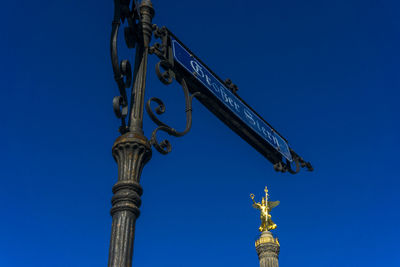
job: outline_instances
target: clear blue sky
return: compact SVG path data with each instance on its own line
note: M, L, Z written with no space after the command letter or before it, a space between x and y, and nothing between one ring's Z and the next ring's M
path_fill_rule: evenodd
M275 232L281 243L280 266L400 266L399 241L399 154L400 25L398 1L323 1L319 0L299 1L154 1L156 24L167 26L223 79L230 78L239 86L239 94L289 140L291 146L314 165L315 171L295 175L276 173L270 163L195 100L192 131L185 138L171 139L174 151L166 157L155 152L142 174L143 198L142 213L137 222L134 255L134 267L171 266L259 266L254 244L259 224L258 212L251 207L250 192L260 198L265 185L269 186L272 200L280 200L281 204L272 214L278 228ZM1 150L0 167L0 198L2 218L0 222L0 266L106 266L111 225L110 209L111 187L116 182L117 167L111 155L111 147L118 134L119 121L114 117L111 101L118 91L113 76L109 53L109 40L114 1L22 1L5 1L0 11L1 38L0 91ZM163 98L167 104L166 120L181 130L184 126L184 105L181 90L176 83L167 87L157 80L154 70L155 56L150 59L146 99L154 96ZM145 134L149 136L154 126L145 114Z

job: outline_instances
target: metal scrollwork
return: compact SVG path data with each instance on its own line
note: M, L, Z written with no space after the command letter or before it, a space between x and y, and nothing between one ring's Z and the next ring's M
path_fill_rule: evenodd
M162 83L167 85L172 83L173 82L174 74L171 70L169 65L164 61L159 61L156 65L156 72L157 76ZM164 69L164 71L161 70Z
M172 56L169 34L167 28L163 27L159 28L157 25L153 25L154 34L155 38L161 39L161 43L155 43L150 49L150 54L155 54L161 59L156 65L156 72L157 76L162 83L167 85L172 83L175 78L175 74L172 70L174 66L174 62Z
M137 41L140 38L135 29L137 29L140 16L134 1L133 1L131 9L129 0L115 0L114 3L115 7L114 12L114 17L112 23L111 39L110 44L112 65L114 74L114 78L117 83L120 95L113 98L113 106L114 112L117 118L121 119L121 123L120 132L123 133L127 131L127 128L125 119L128 114L128 100L126 90L128 88L132 85L132 68L129 60L125 59L120 61L118 57L117 41L119 29L122 21L123 24L127 19L128 25L124 30L124 36L128 48L134 48Z
M286 162L285 166L288 172L292 174L296 174L297 173L300 171L300 163L298 158L297 157L293 157L293 161L295 166L295 169L292 169L292 163L288 160L286 158Z
M162 115L166 111L163 101L158 98L150 98L146 104L146 110L153 122L155 122L158 126L152 133L151 137L150 142L161 154L168 154L172 149L171 143L165 139L160 142L157 139L157 131L163 131L167 133L172 136L179 137L183 136L189 132L191 128L192 122L192 101L194 96L201 94L197 92L191 95L190 95L185 79L181 79L180 83L181 83L185 98L186 125L184 131L178 131L170 126L161 121L155 114ZM152 111L151 106L152 101L159 105L155 108L155 112Z
M307 168L308 171L313 171L313 168L310 162L307 162L301 157L291 149L290 150L290 151L294 160L296 164L296 170L292 172L292 171L290 168L288 171L293 174L297 173L300 171L300 167L303 168Z
M274 169L279 172L285 172L287 171L292 174L297 174L300 170L302 168L307 168L309 172L310 171L313 171L313 168L310 162L307 162L301 157L291 149L290 148L290 152L292 156L294 162L290 162L290 161L286 159L286 163L279 161L280 162L274 164ZM292 167L294 163L294 170Z
M190 95L187 84L184 78L177 77L174 71L174 62L172 53L171 42L168 29L165 27L158 27L157 25L153 25L154 36L159 39L161 39L161 43L155 43L150 49L149 53L157 55L161 60L155 66L156 73L159 79L162 83L167 85L172 83L175 78L181 85L183 90L185 99L186 125L184 131L178 131L160 120L157 116L163 114L166 109L162 100L155 97L150 98L146 104L146 111L153 122L155 122L158 127L152 132L150 143L162 154L168 154L172 149L171 143L165 139L161 141L157 141L157 134L160 130L172 136L179 137L183 136L190 131L192 123L192 102L194 97L201 94L197 92ZM156 103L157 105L153 111L151 107L152 102Z

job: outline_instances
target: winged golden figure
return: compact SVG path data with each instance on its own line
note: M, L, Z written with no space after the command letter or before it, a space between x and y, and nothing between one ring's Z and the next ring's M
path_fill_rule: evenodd
M261 225L259 228L260 232L272 230L277 228L277 225L271 220L271 216L270 213L272 209L279 205L280 201L269 201L268 198L269 196L267 187L265 187L265 197L263 197L261 203L255 201L254 198L254 194L250 194L250 196L253 202L252 206L256 209L260 210L261 214L260 219L261 217Z

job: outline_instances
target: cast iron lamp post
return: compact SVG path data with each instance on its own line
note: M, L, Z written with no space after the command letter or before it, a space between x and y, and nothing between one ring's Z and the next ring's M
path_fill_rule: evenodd
M128 267L132 265L132 261L135 227L135 222L140 213L139 209L141 202L142 189L140 185L140 175L145 164L150 160L152 154L151 145L162 154L168 154L171 150L171 143L167 140L157 141L157 131L163 131L172 136L179 137L185 135L191 128L192 99L200 94L195 92L190 95L185 79L178 73L174 73L170 68L173 64L166 61L170 54L171 47L167 45L169 39L165 27L159 28L151 23L154 15L154 10L150 0L143 0L138 8L134 1L126 0L114 0L115 6L111 37L111 55L114 77L118 85L120 95L113 98L113 106L116 116L121 119L121 125L119 129L121 136L116 139L112 149L112 154L118 165L118 181L113 187L113 192L111 213L112 217L112 227L108 266L119 267ZM165 84L170 84L174 79L181 84L184 93L186 109L186 128L182 131L178 131L159 120L156 114L161 115L165 110L164 103L160 99L153 97L146 102L146 110L151 120L159 126L152 132L150 141L143 134L144 95L146 82L147 64L147 58L150 53L155 54L160 58L160 62L156 65L156 72L160 80ZM133 76L129 60L119 60L117 50L117 39L120 25L127 20L128 26L124 28L124 37L128 48L136 48L136 52ZM150 43L153 32L155 37L162 40L162 44L156 43L150 47ZM133 83L130 102L127 96L126 89L130 87L133 79ZM153 113L151 105L152 101L157 104Z
M150 143L144 135L142 127L143 123L144 96L146 80L147 60L152 32L152 19L155 13L150 0L143 0L138 9L133 1L133 8L129 7L130 1L122 0L115 0L115 12L112 26L111 47L111 55L115 79L119 87L121 96L115 97L113 101L115 114L123 121L120 128L121 136L117 138L112 148L112 154L118 165L118 181L113 187L113 192L111 213L112 217L112 226L108 266L119 267L128 267L132 265L132 261L135 227L135 223L140 213L139 209L141 202L142 189L140 185L140 177L143 167L150 159L152 154ZM136 46L136 55L130 107L128 109L128 101L125 89L130 87L132 77L130 64L128 60L119 61L117 54L117 37L120 24L126 20L128 21L129 27L125 28L125 38L129 48ZM128 116L128 125L124 120Z

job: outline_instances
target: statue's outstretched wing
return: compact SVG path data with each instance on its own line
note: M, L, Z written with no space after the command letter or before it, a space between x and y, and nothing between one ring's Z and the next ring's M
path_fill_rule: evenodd
M268 201L268 210L270 211L274 208L280 204L280 201Z

